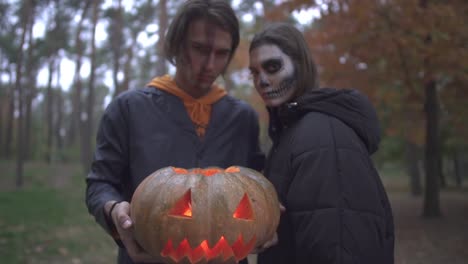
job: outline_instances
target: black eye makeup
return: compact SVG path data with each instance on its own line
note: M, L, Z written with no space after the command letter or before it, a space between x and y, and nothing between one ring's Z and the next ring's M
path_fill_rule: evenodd
M282 69L284 64L282 59L280 58L271 58L273 59L269 59L262 63L262 66L265 71L269 74L273 74L277 72Z
M250 74L251 76L255 78L257 77L259 73L258 72L258 71L251 67L249 68Z

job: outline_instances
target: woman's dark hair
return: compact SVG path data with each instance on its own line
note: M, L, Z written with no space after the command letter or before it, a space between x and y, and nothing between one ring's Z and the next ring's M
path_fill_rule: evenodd
M272 23L266 27L260 32L255 35L252 40L250 45L249 52L258 47L265 44L272 44L277 46L287 55L291 58L295 67L297 82L297 88L298 88L294 97L300 96L309 90L316 89L318 86L318 77L317 68L310 51L308 45L300 31L292 25L285 23Z
M188 0L180 7L168 29L165 41L164 48L165 55L169 62L176 66L177 59L186 42L189 25L198 19L205 19L217 26L230 33L232 40L231 49L231 53L229 57L229 62L238 46L239 42L239 22L233 10L228 1L222 0Z

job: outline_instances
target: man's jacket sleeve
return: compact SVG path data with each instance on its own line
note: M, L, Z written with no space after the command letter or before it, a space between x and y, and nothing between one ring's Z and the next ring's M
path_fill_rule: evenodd
M86 202L89 212L94 215L97 222L109 233L111 233L110 227L104 214L104 204L108 201L112 200L119 201L123 201L122 188L123 182L128 173L128 133L127 124L122 106L123 104L122 100L116 100L108 106L102 118L98 129L94 159L89 173L86 180L87 185L86 194Z

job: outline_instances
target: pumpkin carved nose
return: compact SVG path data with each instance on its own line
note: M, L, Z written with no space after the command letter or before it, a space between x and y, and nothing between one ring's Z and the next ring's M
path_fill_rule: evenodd
M248 220L254 220L252 206L248 197L245 193L239 204L233 215L234 218Z

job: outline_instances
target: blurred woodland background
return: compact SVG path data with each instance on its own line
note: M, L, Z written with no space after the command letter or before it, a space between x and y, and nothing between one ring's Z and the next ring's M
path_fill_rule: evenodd
M270 144L266 133L267 117L262 101L255 92L247 70L249 41L257 30L270 21L289 21L303 31L319 67L321 86L358 89L367 94L377 109L382 127L382 143L374 158L390 196L395 215L397 239L396 244L396 263L466 263L468 256L468 189L466 181L468 169L468 24L468 0L455 0L231 0L241 23L241 43L229 68L221 82L231 95L247 100L260 114L262 148L267 151ZM84 179L92 157L97 124L107 104L120 93L127 90L142 88L151 78L175 70L163 59L162 46L166 29L182 0L0 0L0 259L6 263L113 263L116 252L113 243L87 213L84 204Z

